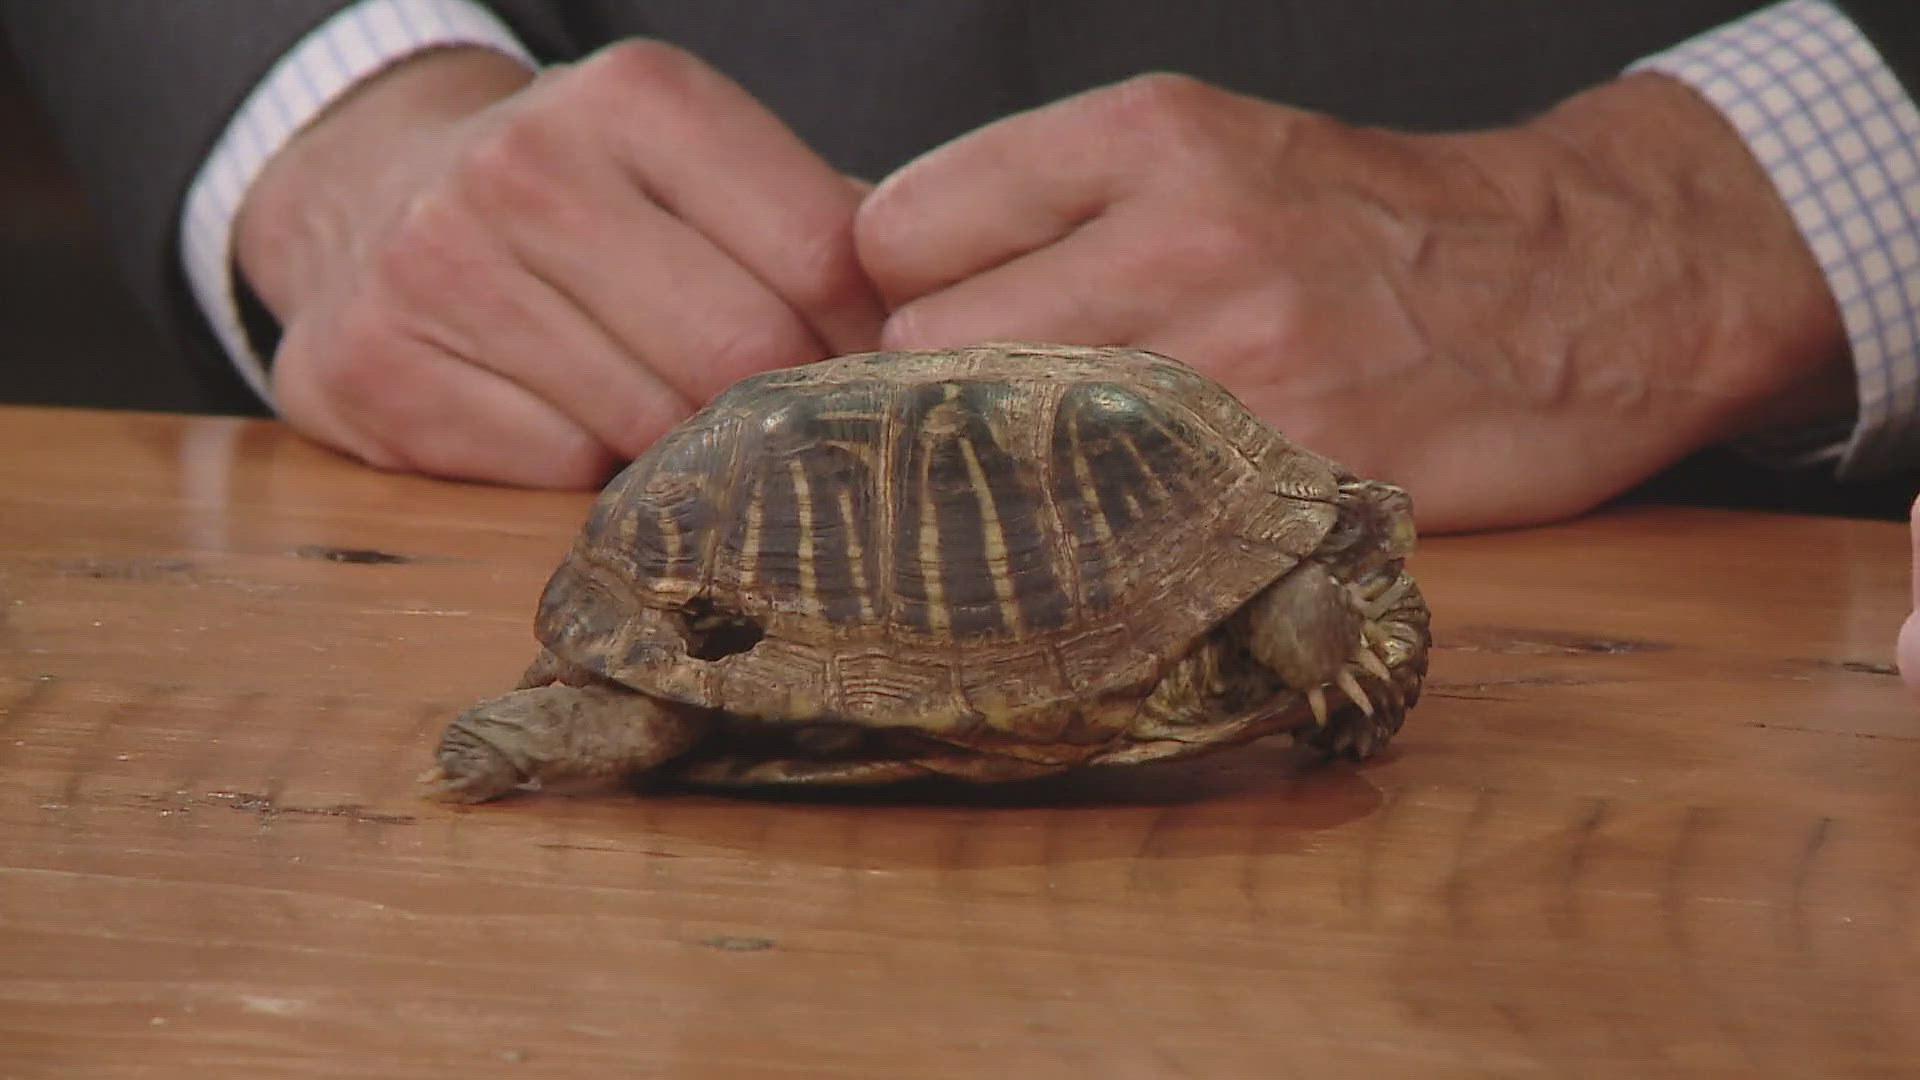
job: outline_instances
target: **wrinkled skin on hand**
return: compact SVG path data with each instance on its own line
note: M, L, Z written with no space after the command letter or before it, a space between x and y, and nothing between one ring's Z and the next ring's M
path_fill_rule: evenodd
M831 169L739 87L691 55L658 43L635 40L534 78L516 63L479 48L428 52L358 86L275 157L249 194L237 224L237 255L249 281L285 329L271 372L277 409L296 429L377 466L488 481L545 486L591 487L718 391L747 374L874 346L882 313L853 255L850 224L863 189Z
M1583 511L1699 447L1761 425L1843 410L1849 393L1840 328L1822 277L1765 177L1712 107L1661 76L1638 76L1600 88L1525 126L1465 135L1414 135L1360 128L1175 76L1150 75L997 122L945 145L886 178L861 208L855 227L860 259L892 310L881 337L887 347L931 347L982 339L1126 342L1179 357L1208 372L1291 436L1357 470L1409 488L1424 529L1480 528L1551 520Z

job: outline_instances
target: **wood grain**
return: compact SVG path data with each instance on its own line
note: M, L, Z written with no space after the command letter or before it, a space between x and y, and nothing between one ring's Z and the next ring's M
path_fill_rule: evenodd
M528 657L531 605L585 511L586 499L375 474L334 458L263 422L0 408L0 1077L656 1076L742 1078L1048 1077L1920 1076L1920 721L1891 670L1891 640L1907 605L1903 530L1889 524L1640 507L1548 529L1429 541L1415 563L1437 617L1432 683L1390 756L1365 766L1309 770L1280 745L1190 763L989 788L945 787L780 800L669 792L528 798L464 811L418 801L410 785L449 710L508 685Z

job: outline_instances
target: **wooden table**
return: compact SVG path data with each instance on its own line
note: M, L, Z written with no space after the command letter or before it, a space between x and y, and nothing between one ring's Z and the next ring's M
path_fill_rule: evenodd
M687 794L530 797L466 810L421 802L410 785L449 711L508 685L530 653L530 605L583 513L586 497L501 490L369 472L256 421L0 409L0 1077L641 1076L753 1078L1049 1077L1920 1076L1920 720L1889 664L1906 596L1903 530L1890 524L1655 508L1614 512L1555 528L1427 542L1415 565L1437 614L1432 682L1393 752L1368 766L1308 770L1279 745L1173 766L1016 785L784 800Z

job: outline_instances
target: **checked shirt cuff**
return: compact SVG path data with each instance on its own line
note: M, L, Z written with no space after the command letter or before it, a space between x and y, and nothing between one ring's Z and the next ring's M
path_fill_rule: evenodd
M1835 461L1844 475L1867 474L1920 462L1920 110L1864 33L1829 0L1784 0L1635 64L1635 69L1659 71L1688 84L1727 116L1772 180L1821 267L1839 307L1852 351L1860 410L1851 428L1796 432L1803 462Z

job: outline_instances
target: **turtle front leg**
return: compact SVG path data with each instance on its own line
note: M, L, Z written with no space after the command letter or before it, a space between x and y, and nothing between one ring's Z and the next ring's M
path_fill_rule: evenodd
M517 690L472 706L450 723L436 751L436 764L419 778L431 797L450 802L474 803L496 798L528 782L612 782L656 766L688 750L703 731L707 721L698 711L658 701L627 689L602 684L590 686L553 685Z
M1358 758L1368 757L1391 737L1418 696L1426 665L1427 619L1425 604L1411 578L1396 568L1370 576L1364 586L1340 580L1318 564L1307 563L1251 601L1243 613L1246 648L1290 687L1303 692L1318 727L1306 740L1328 752Z

